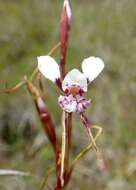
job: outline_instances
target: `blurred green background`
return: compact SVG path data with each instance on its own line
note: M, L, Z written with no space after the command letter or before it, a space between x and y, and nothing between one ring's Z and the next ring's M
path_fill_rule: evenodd
M96 79L86 97L92 98L92 104L87 113L91 123L100 125L103 129L103 133L99 139L98 143L106 163L107 169L100 172L94 151L89 153L78 164L74 172L70 183L67 189L78 190L113 190L117 189L122 190L136 190L136 109L136 7L136 0L73 0L71 2L73 15L72 16L72 27L70 35L69 47L67 61L67 69L76 68L80 68L80 64L85 57L92 56L99 56L104 60L105 64L104 72ZM37 64L36 56L45 54L58 42L59 36L59 21L63 1L57 0L0 0L0 89L4 88L6 82L9 87L19 82L25 74L30 75ZM15 169L29 171L39 177L33 178L7 177L0 177L0 190L32 190L37 190L39 185L40 179L52 163L52 152L47 139L44 134L31 97L24 86L17 92L9 95L1 93L0 96L0 168ZM61 111L58 107L57 103L57 99L59 92L50 81L45 80L46 95L45 99L49 109L52 112L54 121L59 135L60 135ZM75 114L73 122L73 149L71 153L71 159L82 148L88 143L86 133L80 124L78 115ZM50 184L54 178L50 178L49 183Z

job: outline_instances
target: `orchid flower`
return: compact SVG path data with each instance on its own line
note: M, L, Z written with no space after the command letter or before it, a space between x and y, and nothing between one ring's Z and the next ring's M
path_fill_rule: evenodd
M76 112L80 113L80 118L83 125L86 129L89 136L92 144L95 149L98 160L100 161L102 160L100 154L100 153L96 144L91 130L89 121L86 116L84 112L90 104L91 101L87 99L83 96L85 92L87 92L88 85L100 74L104 67L104 63L103 62L100 58L96 57L89 57L83 60L81 67L82 67L82 72L81 72L77 69L73 69L66 74L63 80L62 77L61 73L59 69L59 65L57 63L52 57L48 56L41 56L39 57L38 58L38 68L41 73L48 79L55 83L62 90L63 94L59 96L58 101L59 106L62 108L64 114L63 115L63 120L64 122L66 118L66 113L70 114L71 113ZM65 121L63 124L62 143L61 170L60 178L62 187L64 184L64 175L65 161L67 149L66 136L67 136L66 131L66 126Z
M73 112L77 112L82 113L90 104L90 100L88 100L83 96L85 91L86 92L87 92L88 84L94 80L100 73L103 69L104 68L104 64L102 60L100 58L96 57L89 57L83 60L81 67L82 67L82 72L81 72L77 69L73 69L69 72L68 72L64 78L65 79L61 81L59 66L55 60L52 57L48 56L39 56L38 59L38 68L41 73L48 79L57 84L57 85L61 83L61 88L64 94L65 95L60 95L58 99L58 102L60 106L64 111L69 113Z

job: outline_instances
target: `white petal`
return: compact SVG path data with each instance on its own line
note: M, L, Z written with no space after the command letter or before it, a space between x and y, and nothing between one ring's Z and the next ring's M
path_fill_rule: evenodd
M104 62L98 57L91 57L84 59L82 63L82 70L86 77L87 78L88 78L90 82L94 80L100 73L103 69L104 67Z
M62 83L62 89L65 91L66 88L70 86L75 85L79 86L85 91L87 91L87 80L84 74L79 71L80 70L74 69L69 72L67 74L64 79Z
M56 79L60 78L60 74L59 67L57 63L52 57L48 56L39 56L38 58L37 56L38 62L38 68L41 73L48 79L54 82L56 81Z

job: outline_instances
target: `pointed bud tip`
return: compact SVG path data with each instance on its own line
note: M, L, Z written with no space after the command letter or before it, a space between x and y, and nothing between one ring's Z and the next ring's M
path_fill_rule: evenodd
M66 8L67 14L69 19L71 19L72 14L70 5L69 0L64 0L64 6L62 7Z

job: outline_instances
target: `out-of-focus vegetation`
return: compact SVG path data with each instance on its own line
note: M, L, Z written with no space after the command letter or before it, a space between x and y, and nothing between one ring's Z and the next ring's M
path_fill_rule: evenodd
M136 121L136 26L136 1L132 0L102 0L88 0L80 1L76 0L71 2L73 11L72 30L70 34L70 38L67 65L68 69L76 67L80 68L80 63L85 57L92 56L99 56L105 61L105 70L96 80L91 87L87 95L92 98L92 104L88 111L88 115L92 123L101 125L103 128L103 133L98 141L99 146L106 162L107 169L104 172L99 170L94 152L87 154L81 162L77 165L68 189L81 190L113 190L117 189L122 190L136 190L136 182L135 178L136 172L136 129L135 125ZM8 86L12 86L22 79L25 74L29 75L35 67L37 63L36 56L45 54L58 42L59 36L59 23L60 13L63 1L43 0L0 0L0 89L4 88L6 81ZM40 177L32 178L8 177L0 177L0 189L5 190L21 189L22 190L30 189L37 190L40 179L52 162L52 154L46 138L44 135L32 101L24 87L16 93L9 95L0 93L0 168L9 168L32 172L34 174ZM57 103L58 91L49 81L45 81L46 91L46 95L45 99L50 111L53 113L55 123L60 133L61 111L58 107ZM86 139L86 134L80 125L78 116L74 118L73 139L73 156L88 143Z

